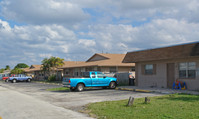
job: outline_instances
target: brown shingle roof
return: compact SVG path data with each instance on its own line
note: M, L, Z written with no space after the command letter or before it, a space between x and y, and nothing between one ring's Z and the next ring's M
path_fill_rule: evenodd
M64 65L61 67L59 68L65 68L72 67L81 63L85 63L82 61L64 61Z
M134 52L128 52L125 57L123 61L123 62L128 63L132 63L144 61L152 61L159 60L176 59L186 58L195 57L199 57L199 42L196 43L186 44L183 45L173 46L161 48L147 50Z
M31 67L29 68L24 68L24 71L27 72L42 71L41 70L41 66L43 65L31 65Z
M95 54L85 62L79 62L62 68L67 68L82 67L97 66L127 66L132 67L130 66L135 66L135 64L133 63L122 63L123 60L125 56L125 54L109 54L97 53ZM90 61L90 59L91 59L96 56L96 55L104 57L106 59L94 61Z

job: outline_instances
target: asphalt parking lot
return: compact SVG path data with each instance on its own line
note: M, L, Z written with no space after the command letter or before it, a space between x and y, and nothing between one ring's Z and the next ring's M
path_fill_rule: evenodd
M62 87L62 86L50 84L45 84L32 82L30 83L25 82L11 83L0 82L0 86L13 90L17 91L17 92L25 94L46 102L47 102L56 106L61 107L75 111L77 111L81 110L83 106L89 103L104 101L120 100L129 98L129 96L132 96L136 98L149 96L158 96L162 94L150 93L142 93L130 91L113 90L109 89L103 89L99 88L91 89L87 89L82 92L59 91L54 92L52 91L47 91L46 89L54 88L58 87Z

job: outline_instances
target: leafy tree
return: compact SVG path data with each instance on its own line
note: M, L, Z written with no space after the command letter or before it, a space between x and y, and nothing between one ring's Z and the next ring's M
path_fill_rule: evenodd
M10 70L10 66L8 65L7 64L5 70Z
M5 69L3 67L1 70L0 68L0 73L3 73Z
M11 74L20 74L24 73L24 70L19 68L15 68L11 70Z
M26 68L30 67L26 64L24 63L21 63L17 64L14 68L14 69L17 68Z
M42 61L42 69L44 72L45 77L47 73L50 77L51 76L56 74L56 69L64 65L64 59L62 59L58 57L53 57L53 56L49 58L44 58Z

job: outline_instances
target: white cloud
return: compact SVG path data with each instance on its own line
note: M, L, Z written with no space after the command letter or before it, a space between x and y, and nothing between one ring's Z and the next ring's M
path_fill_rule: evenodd
M12 29L7 22L1 20L0 22L0 26L2 26L0 29L0 47L1 55L3 58L1 60L2 63L10 61L9 62L10 65L10 62L21 62L28 63L29 65L38 63L39 65L41 62L42 58L46 57L47 56L53 56L66 57L67 53L76 53L81 52L82 56L86 53L83 51L92 51L92 48L86 47L83 45L94 45L96 44L92 41L87 40L81 45L78 44L78 40L74 32L60 25L49 25L35 26L31 25L23 26L16 26ZM8 31L7 28L11 28Z
M0 3L0 46L1 66L5 64L9 64L13 65L20 62L24 62L30 64L40 64L43 57L56 56L69 60L73 60L77 61L81 60L85 60L95 53L101 52L116 53L125 53L129 51L152 48L177 44L195 41L198 41L199 33L199 0L142 0L124 0L122 1L108 0L36 0L32 1L22 0L2 0Z
M157 19L168 18L172 18L180 20L184 20L185 19L189 21L190 22L199 22L199 18L197 14L199 14L199 1L197 0L124 0L120 1L110 0L94 0L96 1L90 0L83 0L81 1L77 0L73 0L73 4L77 4L83 8L89 8L95 12L97 13L101 13L98 18L97 22L101 23L114 21L115 18L120 21L119 23L125 22L130 23L132 23L132 21L137 21L141 22L143 21L147 21L150 19L159 18Z
M11 29L8 23L9 22L2 21L0 18L0 29L1 31L5 30L6 31L10 31Z
M2 0L1 4L0 2L1 10L1 15L6 18L12 20L19 21L17 22L22 22L30 24L49 24L53 23L60 24L72 24L74 23L83 21L89 18L89 15L85 13L84 12L78 5L70 2L71 1L55 0L36 0L32 1L22 0Z
M91 47L96 46L96 42L92 40L82 39L81 39L78 41L79 45L84 45L86 47Z
M122 53L127 52L133 50L145 49L163 46L173 45L174 44L185 43L189 42L198 41L199 34L199 24L186 22L187 21L180 21L173 19L156 19L158 20L153 20L152 22L138 27L134 27L129 25L100 25L90 26L90 31L87 35L96 39L96 44L100 45L101 46L97 48L102 48L108 52L117 53Z
M40 54L38 55L42 58L49 58L53 55L51 54Z

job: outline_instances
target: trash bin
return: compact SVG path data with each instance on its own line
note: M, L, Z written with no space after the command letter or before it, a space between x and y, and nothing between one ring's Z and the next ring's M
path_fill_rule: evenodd
M129 84L130 86L134 86L135 85L134 80L136 79L132 78L129 78Z

